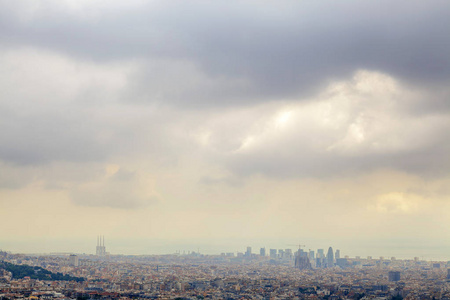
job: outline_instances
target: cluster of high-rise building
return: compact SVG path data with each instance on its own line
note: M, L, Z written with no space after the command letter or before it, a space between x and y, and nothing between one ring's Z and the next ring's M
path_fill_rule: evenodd
M318 249L316 254L313 250L305 251L299 248L294 254L292 249L269 249L269 255L270 259L277 260L286 261L290 261L294 262L295 267L302 269L325 268L330 268L336 266L334 265L344 266L348 263L347 259L341 257L339 249L334 252L332 247L329 247L327 252L325 256L324 249ZM245 257L249 258L253 257L252 251L252 247L248 247L244 255ZM260 256L265 258L266 254L266 248L260 248Z

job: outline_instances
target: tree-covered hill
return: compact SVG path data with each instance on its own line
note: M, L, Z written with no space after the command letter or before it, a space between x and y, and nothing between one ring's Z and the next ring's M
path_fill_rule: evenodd
M0 269L4 269L12 273L12 277L15 279L20 279L28 276L32 279L46 280L63 281L78 281L76 282L84 281L84 278L80 277L76 277L65 274L59 273L54 273L40 267L35 266L23 265L16 265L8 262L0 261Z

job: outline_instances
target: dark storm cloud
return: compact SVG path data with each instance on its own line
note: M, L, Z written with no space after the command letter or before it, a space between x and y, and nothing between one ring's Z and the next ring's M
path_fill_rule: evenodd
M114 6L101 8L88 18L65 7L44 2L28 18L20 17L22 7L17 8L15 3L3 4L1 30L3 47L36 46L66 53L75 57L96 61L129 60L135 59L193 63L205 77L218 82L211 86L193 86L174 95L168 88L155 94L153 82L158 83L151 68L144 64L131 93L138 99L150 101L160 101L191 107L197 107L235 104L309 95L333 79L347 76L358 69L367 69L385 72L413 84L436 87L450 79L450 36L446 33L450 25L450 4L446 1L387 1L367 2L355 1L337 2L333 1L305 2L241 2L235 1L207 2L197 1L182 3L160 3L115 10ZM190 78L191 74L187 73L175 78L174 87ZM246 84L230 84L228 79L239 79ZM164 71L158 75L164 76Z

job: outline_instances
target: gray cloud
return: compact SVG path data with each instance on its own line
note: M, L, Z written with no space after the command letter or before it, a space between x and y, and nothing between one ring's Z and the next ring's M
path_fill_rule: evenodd
M4 188L7 189L17 189L21 188L25 186L34 180L35 175L32 169L20 168L15 167L9 164L6 164L0 161L0 189Z
M126 84L127 65L99 65L71 60L49 52L34 50L22 50L0 52L0 62L4 68L0 72L0 86L3 96L0 100L0 160L22 164L42 164L54 161L103 162L114 155L128 154L143 150L156 156L160 153L168 154L167 144L162 142L161 137L167 129L166 111L150 106L128 106L117 99Z
M428 177L445 176L450 166L450 161L447 154L450 149L450 143L446 137L450 127L449 116L447 111L418 114L411 106L426 105L427 97L416 99L417 90L413 93L391 77L382 74L370 72L359 72L351 80L335 83L307 103L288 103L267 105L254 110L240 110L212 119L201 143L206 144L213 161L219 159L235 174L246 177L257 174L280 178L305 177L313 177L326 178L344 176L353 176L380 169L393 169ZM229 124L220 120L229 120Z
M46 2L27 14L22 4L3 4L1 29L3 47L32 46L58 51L81 59L97 61L119 61L140 59L144 61L162 60L167 62L169 73L162 68L152 70L152 64L143 64L133 91L134 98L149 101L157 101L190 107L205 107L243 104L283 98L299 98L311 95L334 78L344 77L359 69L367 69L385 72L413 84L426 86L441 85L449 80L450 72L450 37L445 33L450 24L448 13L450 6L446 1L423 2L419 1L362 3L357 1L338 3L332 1L288 3L284 2L257 4L250 2L225 1L210 3L199 2L179 3L163 3L118 9L114 6L93 8L91 15L85 16L63 5ZM156 77L172 76L170 65L176 63L191 62L199 74L215 83L206 87L202 84L184 87L183 83L191 80L192 72L181 73L172 83L172 88L181 90L175 94L166 85L162 91L155 91Z
M113 156L126 156L141 153L146 153L156 158L166 158L178 152L175 148L171 148L171 140L165 141L170 127L164 113L138 109L129 111L119 106L114 108L102 106L91 112L85 112L82 108L74 106L70 115L60 114L56 112L40 113L25 116L15 113L10 113L0 119L0 160L23 165L34 164L46 164L56 161L79 162L105 162Z
M450 25L447 15L450 5L445 1L424 2L419 1L363 3L354 1L342 3L331 2L267 3L262 5L249 2L179 3L162 3L119 7L115 4L76 9L63 2L43 2L31 7L21 2L1 2L0 24L2 64L7 67L0 73L4 97L0 101L0 160L22 164L49 163L53 161L107 161L113 157L130 157L137 155L153 160L176 163L177 159L194 151L205 152L207 157L239 175L260 173L276 177L337 175L343 172L359 172L379 167L390 167L418 173L445 172L448 165L446 152L449 147L446 137L448 126L449 91L447 85L450 75L450 38L445 31ZM350 81L357 70L375 71L397 80L403 89L401 94L381 94L374 90L351 92L358 89L357 84L349 87L344 96L370 100L345 103L350 109L334 108L334 115L349 114L337 130L333 127L321 128L319 119L310 122L294 121L290 129L273 135L264 133L266 119L286 104L305 103L319 104L324 100L321 95L331 82ZM256 137L260 144L248 151L238 151L249 137ZM369 134L365 143L355 141L354 127ZM194 137L206 133L209 150L197 145ZM372 115L370 102L383 103ZM223 177L214 175L204 182L212 183ZM388 150L377 152L378 143ZM392 128L380 126L385 120ZM389 84L378 87L388 90ZM380 117L382 121L370 123ZM414 97L404 91L410 90Z
M22 164L26 164L40 162L50 162L55 160L88 161L100 160L104 158L106 153L105 144L95 138L95 134L90 134L91 126L81 120L68 120L62 116L48 115L41 115L23 118L16 115L10 115L9 118L3 118L1 122L0 138L2 142L0 149L0 156L3 160L16 162Z
M291 178L325 178L351 177L380 169L393 169L415 174L429 178L434 178L447 175L450 162L447 158L447 154L450 150L450 145L447 143L443 144L435 144L433 148L428 151L413 151L405 153L399 153L388 155L340 156L341 155L322 154L306 150L299 145L291 149L292 153L285 155L276 150L250 155L239 156L232 160L228 163L232 171L236 174L245 177L256 174L262 174L268 176L282 179Z
M132 209L144 207L158 202L158 196L148 191L144 191L145 187L142 182L142 178L134 172L120 168L117 172L109 176L103 176L92 182L73 186L70 190L69 194L71 199L75 204L83 206L100 207L107 207L125 209Z

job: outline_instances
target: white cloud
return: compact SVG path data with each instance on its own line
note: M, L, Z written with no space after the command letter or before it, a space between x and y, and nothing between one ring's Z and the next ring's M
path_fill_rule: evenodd
M369 205L369 209L374 210L380 213L397 214L413 214L421 211L423 204L425 201L423 198L417 195L395 192L391 193L380 195L375 199L375 203L370 206Z
M349 80L333 83L320 94L306 102L286 101L266 104L249 108L232 110L212 115L200 128L209 128L203 134L196 132L197 136L201 136L201 146L217 158L226 160L232 167L245 173L262 173L267 175L281 173L293 166L299 171L287 171L288 176L315 176L327 173L331 175L353 169L356 165L362 169L391 168L404 168L403 161L408 161L423 151L428 151L442 142L442 135L450 129L447 114L428 114L420 115L412 113L409 108L412 103L416 104L418 95L422 95L420 91L415 93L389 75L368 71L359 71ZM435 168L435 164L430 164L429 168ZM427 170L427 164L420 167Z

